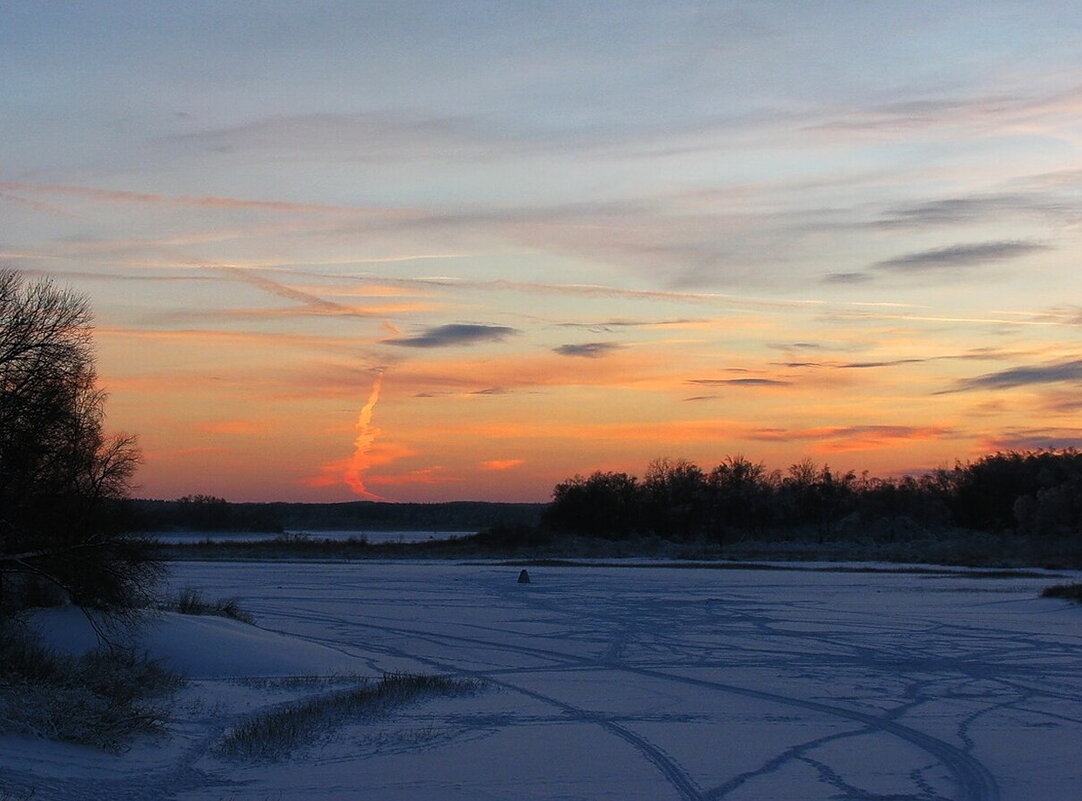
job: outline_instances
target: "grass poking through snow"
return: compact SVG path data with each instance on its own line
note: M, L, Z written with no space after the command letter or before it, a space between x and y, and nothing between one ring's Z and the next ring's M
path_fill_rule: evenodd
M321 734L359 718L368 719L381 717L412 702L434 696L458 696L477 692L484 686L482 681L402 673L390 673L377 682L300 701L260 713L232 729L222 741L218 751L226 757L243 759L270 759L286 757L296 748L309 742Z
M125 649L98 649L77 657L60 654L44 646L29 630L14 624L0 627L0 733L12 733L89 745L115 752L123 751L135 735L161 732L168 714L166 698L184 682L151 660Z
M240 607L238 599L234 598L212 601L206 600L197 589L190 587L185 587L177 595L160 606L161 609L189 615L203 615L225 617L254 625L255 619L252 614Z
M1082 603L1082 582L1053 585L1046 588L1041 592L1041 597L1060 598Z

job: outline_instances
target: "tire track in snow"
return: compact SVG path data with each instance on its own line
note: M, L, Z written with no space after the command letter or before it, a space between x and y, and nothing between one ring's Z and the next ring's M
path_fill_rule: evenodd
M988 769L966 751L944 741L888 719L892 712L888 712L886 718L820 702L730 684L683 676L655 669L634 667L625 663L609 663L611 668L647 677L679 682L757 699L795 706L857 722L906 741L932 755L951 771L960 790L958 801L998 801L1000 796L997 782ZM497 591L496 586L481 582L481 586L502 598L521 601L520 597L506 591L502 584ZM860 652L868 649L846 641L839 641L829 638L826 642ZM621 606L634 619L641 619L640 608L625 603ZM564 610L543 601L540 606L558 614L568 614L568 610ZM620 634L621 648L626 641L627 629ZM609 622L622 623L626 618L613 618L609 616ZM601 659L611 656L613 648L611 644ZM756 624L763 625L763 621L755 620ZM741 614L750 620L753 616ZM817 642L824 638L813 637ZM966 740L964 731L959 732ZM767 625L777 621L767 621Z
M521 646L481 638L373 624L336 618L335 623L385 632L440 644L459 643L550 659L581 667L597 668L679 683L805 709L856 722L906 741L934 757L951 772L959 788L958 801L999 801L999 789L994 777L981 763L967 753L940 739L887 719L847 708L767 691L623 664L599 665L596 660L533 646ZM672 782L671 774L661 765L669 761L656 746L613 723L614 728L602 727L632 743L622 732L641 740L650 751L643 751ZM686 775L677 769L687 782L686 786L673 782L685 798L703 799L702 793ZM601 719L597 715L545 696L536 695L537 699L575 710L600 725ZM411 654L413 659L447 670L463 672L458 665ZM282 613L282 617L306 620L303 616ZM506 685L528 695L532 693L514 685ZM321 615L325 621L331 622L332 615ZM660 761L650 757L655 752ZM468 671L474 676L480 671Z
M733 685L670 674L657 670L624 667L623 670L640 675L656 677L758 699L791 705L858 722L906 741L932 755L950 770L960 788L959 801L999 801L999 789L994 777L981 763L967 753L940 739L895 722L857 711L809 700Z
M655 744L604 715L581 708L556 698L520 686L504 679L489 678L491 683L558 708L575 721L595 725L630 744L655 766L685 801L707 801L702 791L678 763ZM484 675L484 671L464 671L459 665L410 653L398 648L382 646L384 650L397 656L409 658L446 672L473 675ZM454 637L350 621L350 625L394 633L407 633L414 639L443 644L448 640L463 639ZM504 649L550 659L557 658L555 652L521 646ZM261 626L264 630L277 632L319 643L340 642ZM574 656L565 655L558 660L562 662L561 669L583 670ZM280 617L309 620L307 617L282 613ZM532 672L532 668L522 668L521 672ZM341 619L335 619L335 623L346 623ZM590 664L587 670L597 667ZM325 614L324 620L332 622Z
M659 747L646 738L622 726L603 715L585 710L555 698L510 683L504 680L491 680L493 683L559 708L581 722L594 724L634 746L660 771L686 801L706 801L707 797L677 762L668 755Z

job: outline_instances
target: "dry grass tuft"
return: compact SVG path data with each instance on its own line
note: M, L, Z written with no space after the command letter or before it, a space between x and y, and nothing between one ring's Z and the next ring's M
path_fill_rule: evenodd
M1082 582L1053 585L1046 588L1041 592L1041 597L1058 598L1070 600L1075 602L1082 603Z
M248 759L274 759L288 756L292 751L320 734L358 718L370 719L385 716L395 709L427 697L472 694L484 687L481 681L426 675L387 673L377 682L300 701L259 713L230 731L219 747L220 753L231 758Z

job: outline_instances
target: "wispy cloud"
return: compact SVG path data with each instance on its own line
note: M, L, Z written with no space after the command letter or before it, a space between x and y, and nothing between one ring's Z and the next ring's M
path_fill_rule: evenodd
M1028 450L1082 448L1082 430L1076 429L1054 430L1024 429L1005 432L1000 435L992 437L985 442L986 450Z
M144 342L180 343L216 347L226 345L267 347L271 348L292 347L317 348L321 350L338 349L354 347L360 342L377 342L376 338L365 340L354 337L335 337L313 334L252 331L236 331L213 329L183 329L161 330L129 328L103 327L95 330L95 338L120 341L133 340Z
M676 444L712 442L737 443L741 441L775 443L806 442L812 451L824 453L901 448L920 442L941 440L958 436L958 431L948 426L857 425L801 428L766 428L743 421L714 419L710 420L673 420L645 423L498 423L469 424L441 429L460 436L467 435L490 439L538 439L637 442L655 443L659 441Z
M416 336L386 339L384 342L391 345L415 348L435 348L477 344L489 342L502 342L509 336L519 333L518 329L505 326L474 324L448 324L428 329L422 334Z
M1035 242L1009 240L1011 241L994 241L969 244L960 244L942 248L914 252L874 263L873 268L902 272L912 272L971 266L1017 258L1049 249L1048 246Z
M631 350L619 351L604 359L573 359L557 355L547 350L530 353L486 354L482 357L454 359L410 359L396 366L396 385L414 394L420 393L429 398L445 393L466 394L479 398L538 388L581 386L670 390L680 379L674 379L671 357L662 350L643 349L634 351L634 358L630 358Z
M1025 130L1042 120L1060 119L1073 120L1082 112L1082 88L1074 87L1042 95L1014 93L976 95L971 97L935 97L906 99L860 108L855 108L827 117L822 122L809 124L808 129L829 131L881 133L890 136L925 129L967 129L974 132L1015 127Z
M605 356L623 347L620 343L606 342L590 342L592 343L570 344L564 345L553 348L555 353L565 356L575 357L598 358Z
M749 434L748 439L768 441L811 441L816 443L815 451L827 453L869 450L895 447L918 441L938 440L955 435L953 428L942 426L860 425L795 429L761 429Z
M607 299L680 303L741 310L774 310L819 312L830 305L826 301L818 299L774 299L715 292L633 289L612 285L577 283L555 283L524 281L513 281L505 279L473 280L442 276L393 279L374 277L370 280L403 285L437 287L447 289L492 291L522 293L529 295L541 294L600 300ZM590 323L586 325L618 326L625 325L689 326L696 323L716 325L716 320L669 320L641 323L615 319L600 324ZM845 306L863 306L872 304L850 303Z
M0 190L37 195L53 195L78 197L98 201L149 204L160 204L217 208L251 209L293 213L301 212L375 215L383 217L397 217L410 216L410 212L391 208L360 207L297 203L272 200L248 199L219 196L172 195L69 185L35 184L20 182L0 181Z
M1067 391L1062 392L1048 392L1042 399L1042 408L1047 411L1062 414L1075 414L1082 411L1082 393Z
M444 304L409 301L408 302L382 303L367 305L345 306L340 304L326 305L309 304L280 308L236 308L215 310L179 311L159 316L157 320L177 323L190 320L194 321L217 319L263 319L317 317L345 317L368 318L436 311Z
M309 292L300 290L262 276L250 269L244 269L228 265L207 265L208 268L227 274L276 296L297 302L315 309L339 313L349 313L351 310L341 304L326 300Z
M223 153L267 152L296 154L313 153L338 160L362 162L410 161L420 159L468 159L487 160L496 155L521 154L583 145L570 136L540 137L525 131L516 134L494 120L461 115L444 115L386 111L357 113L323 113L270 116L240 125L175 136L164 144Z

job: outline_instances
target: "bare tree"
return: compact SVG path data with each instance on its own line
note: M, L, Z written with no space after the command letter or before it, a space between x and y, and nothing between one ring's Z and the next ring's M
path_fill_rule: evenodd
M43 581L63 591L80 605L111 609L131 608L161 575L161 566L151 558L142 543L124 537L116 527L116 504L126 493L139 458L134 437L127 435L108 437L103 433L104 395L96 386L90 307L85 298L45 280L29 283L16 271L2 270L0 274L0 607L25 604L27 589Z

